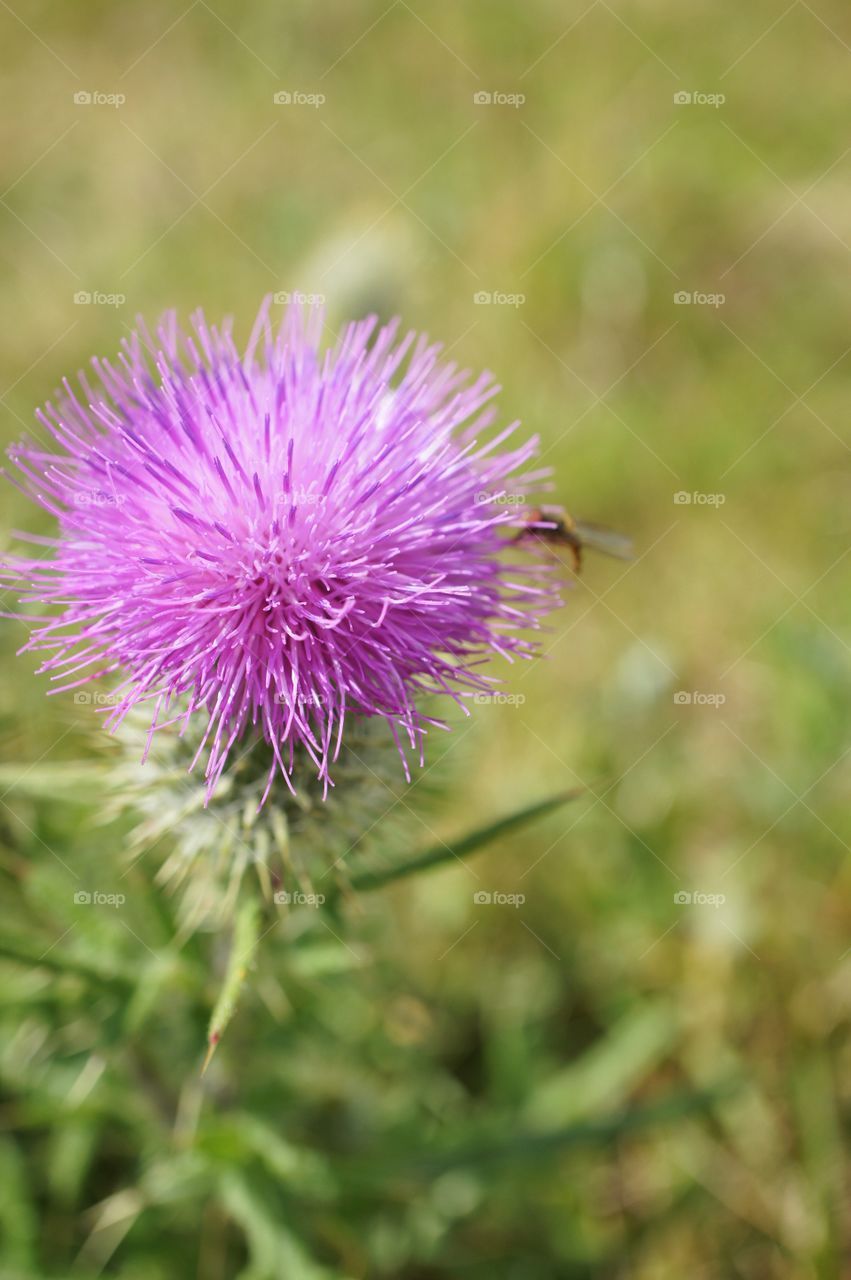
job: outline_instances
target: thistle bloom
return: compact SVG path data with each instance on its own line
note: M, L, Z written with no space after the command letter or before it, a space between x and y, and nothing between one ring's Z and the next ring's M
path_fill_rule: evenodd
M211 794L233 748L249 731L268 742L270 764L264 799L278 770L291 788L296 756L306 754L326 788L348 716L383 716L405 761L405 743L419 751L428 725L439 724L418 709L420 695L438 693L460 702L495 683L476 669L489 649L510 658L535 651L524 631L536 627L557 596L545 562L505 564L506 526L517 521L516 495L540 484L543 472L528 472L537 441L502 448L519 424L482 439L493 420L494 381L439 361L440 348L411 332L398 341L396 322L376 331L374 318L348 325L332 351L320 351L321 313L289 309L275 332L266 303L243 356L234 345L229 322L218 328L196 313L189 333L168 313L152 336L141 324L115 362L92 360L97 383L80 374L81 394L65 379L62 392L36 416L57 444L25 443L10 451L22 489L59 520L59 537L29 539L49 549L41 557L7 560L3 577L26 589L21 603L56 606L61 612L35 618L25 649L41 650L58 691L119 672L106 720L114 729L137 704L148 704L152 732L169 724L204 726L193 764L206 752L207 796Z

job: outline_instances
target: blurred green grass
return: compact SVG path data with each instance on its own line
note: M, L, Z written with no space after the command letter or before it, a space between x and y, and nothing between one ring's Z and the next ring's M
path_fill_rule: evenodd
M62 5L52 1L2 11L8 110L2 117L3 433L8 442L33 429L33 409L92 354L111 354L136 313L233 312L243 333L267 291L326 293L331 327L371 306L444 339L454 359L498 372L503 414L538 432L561 499L574 511L630 531L640 554L631 568L593 558L554 623L546 659L511 675L525 703L485 706L433 749L455 765L454 792L438 823L443 837L571 786L587 785L590 797L480 856L477 880L459 866L369 897L346 918L346 951L327 935L313 974L274 936L204 1106L194 1073L217 951L169 952L169 912L137 865L127 914L75 913L68 866L107 893L120 876L120 832L94 829L87 808L44 796L44 767L96 757L91 708L46 698L13 622L2 631L4 929L61 958L55 970L3 964L3 1276L66 1276L87 1239L77 1274L260 1276L505 1277L841 1277L847 1264L849 1000L848 740L849 678L848 254L851 243L846 116L851 25L839 0L781 6L639 0L621 5L374 3ZM722 1084L731 1090L702 1110L527 1159L475 1160L421 1179L393 1163L405 1150L582 1125ZM136 980L134 996L59 970L75 955ZM48 529L8 488L6 528ZM523 909L475 906L478 889L525 894ZM78 90L126 94L121 108L73 105ZM74 305L77 290L126 294L120 307ZM321 107L274 105L278 90L325 94ZM673 104L680 90L725 94L723 106ZM525 94L522 107L474 104L478 91ZM676 305L677 291L725 294L723 306ZM478 290L526 295L522 306L476 305ZM676 904L676 892L725 894L724 906ZM678 690L724 696L723 705L675 703ZM723 495L723 505L675 504L676 492Z

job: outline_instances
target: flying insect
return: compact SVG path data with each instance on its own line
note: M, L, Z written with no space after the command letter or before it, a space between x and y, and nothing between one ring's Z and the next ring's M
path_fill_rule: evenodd
M529 541L534 539L553 547L565 546L571 551L575 572L581 572L584 549L589 548L620 559L633 559L633 544L629 537L604 526L574 518L562 507L553 505L532 508L525 512L523 526L512 541L516 543Z

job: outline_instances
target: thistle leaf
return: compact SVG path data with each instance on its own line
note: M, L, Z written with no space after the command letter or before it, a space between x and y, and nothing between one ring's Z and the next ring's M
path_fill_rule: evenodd
M472 832L451 844L442 841L409 861L384 868L366 869L353 873L350 886L356 890L370 890L383 887L388 883L424 870L428 870L454 859L459 859L482 848L491 842L523 827L535 819L553 811L562 805L583 795L585 790L579 788L557 795L520 810Z

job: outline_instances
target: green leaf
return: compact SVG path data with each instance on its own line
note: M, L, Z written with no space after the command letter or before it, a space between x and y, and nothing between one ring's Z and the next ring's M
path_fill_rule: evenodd
M209 1122L199 1139L199 1144L210 1161L227 1168L260 1163L281 1190L287 1189L301 1198L329 1200L335 1188L330 1164L320 1152L291 1142L280 1133L274 1124L247 1111L238 1111Z
M283 1220L280 1203L273 1199L269 1186L240 1173L231 1170L221 1178L220 1195L224 1208L245 1233L251 1258L251 1266L241 1273L241 1280L308 1280L334 1280L339 1273L331 1272L315 1263L306 1251L294 1230Z
M211 1017L208 1033L208 1049L202 1072L206 1070L224 1031L235 1013L239 996L250 966L254 960L259 940L260 911L256 900L250 896L245 898L238 911L234 928L232 947L223 984Z
M0 1222L4 1244L4 1255L8 1263L27 1268L34 1266L36 1261L36 1244L38 1237L38 1225L35 1205L31 1195L25 1164L17 1145L12 1139L4 1137L0 1143Z
M71 1205L77 1202L92 1163L98 1138L97 1130L90 1120L63 1117L63 1124L54 1126L49 1140L50 1158L48 1169L48 1181L52 1191L62 1204Z
M13 793L52 803L58 800L87 804L96 801L102 793L107 775L104 769L97 765L61 763L29 766L7 765L0 766L0 790L5 794Z
M102 986L123 988L133 987L134 979L128 970L118 970L115 966L110 972L75 956L50 943L41 951L7 935L0 942L0 958L10 960L27 968L46 968L60 975L69 974Z
M542 817L584 794L584 789L577 788L527 807L470 833L451 844L443 841L409 861L385 868L366 869L355 872L351 880L351 888L358 890L373 890L396 880L464 857L482 848L496 839L520 829L537 818Z
M511 1166L524 1161L536 1162L548 1155L578 1148L604 1146L623 1137L711 1109L736 1083L728 1082L712 1090L686 1091L672 1094L656 1103L624 1108L595 1120L581 1122L545 1133L524 1131L517 1133L505 1140L484 1137L454 1148L409 1152L390 1163L376 1162L357 1171L366 1179L384 1179L391 1173L431 1178L451 1169L467 1166L489 1167L501 1163Z
M631 1011L615 1023L604 1036L577 1060L542 1082L533 1093L525 1109L526 1119L537 1129L570 1122L622 1103L629 1092L642 1078L646 1078L676 1043L679 1029L675 1011L666 1001L657 1003Z

